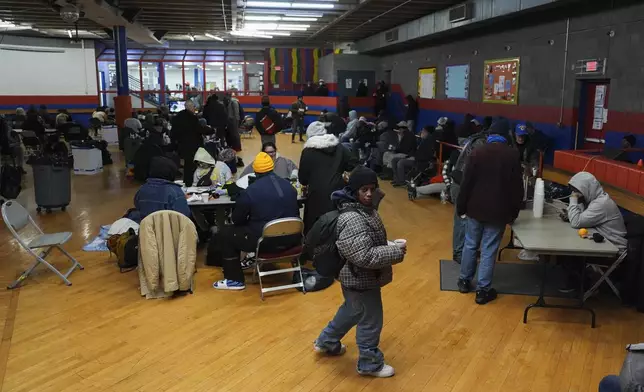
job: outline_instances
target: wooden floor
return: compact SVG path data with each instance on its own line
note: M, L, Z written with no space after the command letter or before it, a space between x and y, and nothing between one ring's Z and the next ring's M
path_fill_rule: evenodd
M73 200L67 211L38 217L46 231L71 231L75 234L67 247L86 268L71 275L72 287L68 287L42 267L17 291L0 291L0 319L5 323L0 348L0 377L3 391L390 391L596 391L599 380L606 374L619 372L624 355L624 344L644 341L644 315L609 303L592 303L598 312L598 328L590 329L587 314L535 309L527 326L522 323L522 310L534 298L503 295L487 306L476 306L473 295L439 291L439 260L451 258L452 207L430 199L409 202L405 191L381 184L387 195L380 208L390 238L408 238L409 250L405 262L394 268L394 282L384 289L385 324L380 345L388 362L396 368L396 377L384 380L359 377L355 372L356 348L353 331L346 338L347 354L339 358L316 357L311 344L342 302L339 284L321 292L303 295L293 291L271 296L262 304L256 285L249 285L244 292L217 292L210 285L223 276L218 268L199 268L196 294L172 300L145 300L139 296L137 272L121 274L106 253L88 253L80 250L83 244L95 236L100 225L111 223L130 207L137 186L125 178L116 155L114 165L100 176L73 176ZM3 227L0 236L0 284L7 284L31 261ZM278 135L278 147L283 155L298 160L302 144L290 144L290 136ZM20 198L35 215L31 177ZM259 137L244 142L246 162L259 150ZM57 266L66 266L64 259L55 256Z

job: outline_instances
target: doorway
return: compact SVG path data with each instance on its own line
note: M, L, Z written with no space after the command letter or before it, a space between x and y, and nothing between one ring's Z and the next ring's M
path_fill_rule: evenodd
M384 79L383 79L387 86L389 87L391 86L392 74L392 70L385 70L384 73Z
M610 85L610 79L586 79L577 81L581 84L578 105L578 123L577 146L585 149L592 148L599 148L603 149L604 135L604 129L607 118L607 113Z

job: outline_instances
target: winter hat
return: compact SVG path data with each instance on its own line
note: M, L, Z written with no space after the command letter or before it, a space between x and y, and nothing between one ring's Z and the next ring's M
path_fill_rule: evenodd
M516 125L515 130L515 134L518 136L524 136L527 134L526 125L521 123L520 123Z
M500 135L496 134L492 134L487 137L487 142L488 144L495 143L502 143L506 144L507 142L506 138Z
M268 154L264 152L260 152L256 157L252 165L254 172L258 174L268 173L274 169L274 163L272 159Z
M364 166L357 166L351 173L349 177L348 186L352 192L357 192L361 187L372 184L378 186L378 178L376 173L372 170Z
M400 121L397 125L397 129L408 128L408 123L405 121Z
M311 123L307 129L306 134L307 134L307 138L310 138L316 136L322 136L326 134L326 129L325 124L319 121L315 121Z

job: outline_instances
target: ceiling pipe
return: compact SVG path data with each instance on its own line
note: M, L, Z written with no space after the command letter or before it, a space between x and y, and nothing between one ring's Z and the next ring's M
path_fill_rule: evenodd
M409 3L413 1L412 0L408 0L396 6L380 14L379 14L365 22L357 26L351 30L349 31L352 32L358 29L366 24L370 23L375 20Z
M343 20L354 13L359 10L373 0L361 0L360 3L354 6L345 12L337 18L312 35L308 37L308 40L311 40L325 31L336 25Z

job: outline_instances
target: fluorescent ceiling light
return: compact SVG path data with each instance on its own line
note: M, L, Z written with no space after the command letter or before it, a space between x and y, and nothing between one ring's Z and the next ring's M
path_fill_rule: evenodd
M72 32L71 30L67 30L68 35L70 39L73 38Z
M245 15L243 20L256 21L274 21L279 20L282 18L281 17L276 15L274 16L261 16L249 15Z
M244 29L251 30L273 30L277 29L278 24L276 23L245 23L244 25Z
M317 18L311 17L282 17L281 19L282 21L297 22L312 22L317 21Z
M191 41L195 41L195 39L194 35L189 35L189 37Z
M306 29L310 28L310 25L306 24L295 24L281 23L278 25L278 29L282 30L293 29Z
M297 13L286 13L285 16L288 17L311 17L320 18L324 16L323 14L319 13L299 12Z
M290 32L286 32L272 31L268 32L260 31L258 29L257 33L270 35L275 36L289 36L291 35Z
M213 35L209 33L205 33L205 36L219 41L224 41L224 39L220 37Z
M322 3L303 3L305 2L297 3L297 2L291 4L291 8L298 8L319 9L332 9L336 6L334 4Z
M267 7L276 8L289 8L291 7L291 3L287 2L282 2L262 1L247 1L246 4L247 7L264 7L269 8Z
M246 37L257 38L274 38L270 35L262 34L256 32L250 31L233 31L229 33L234 36Z

